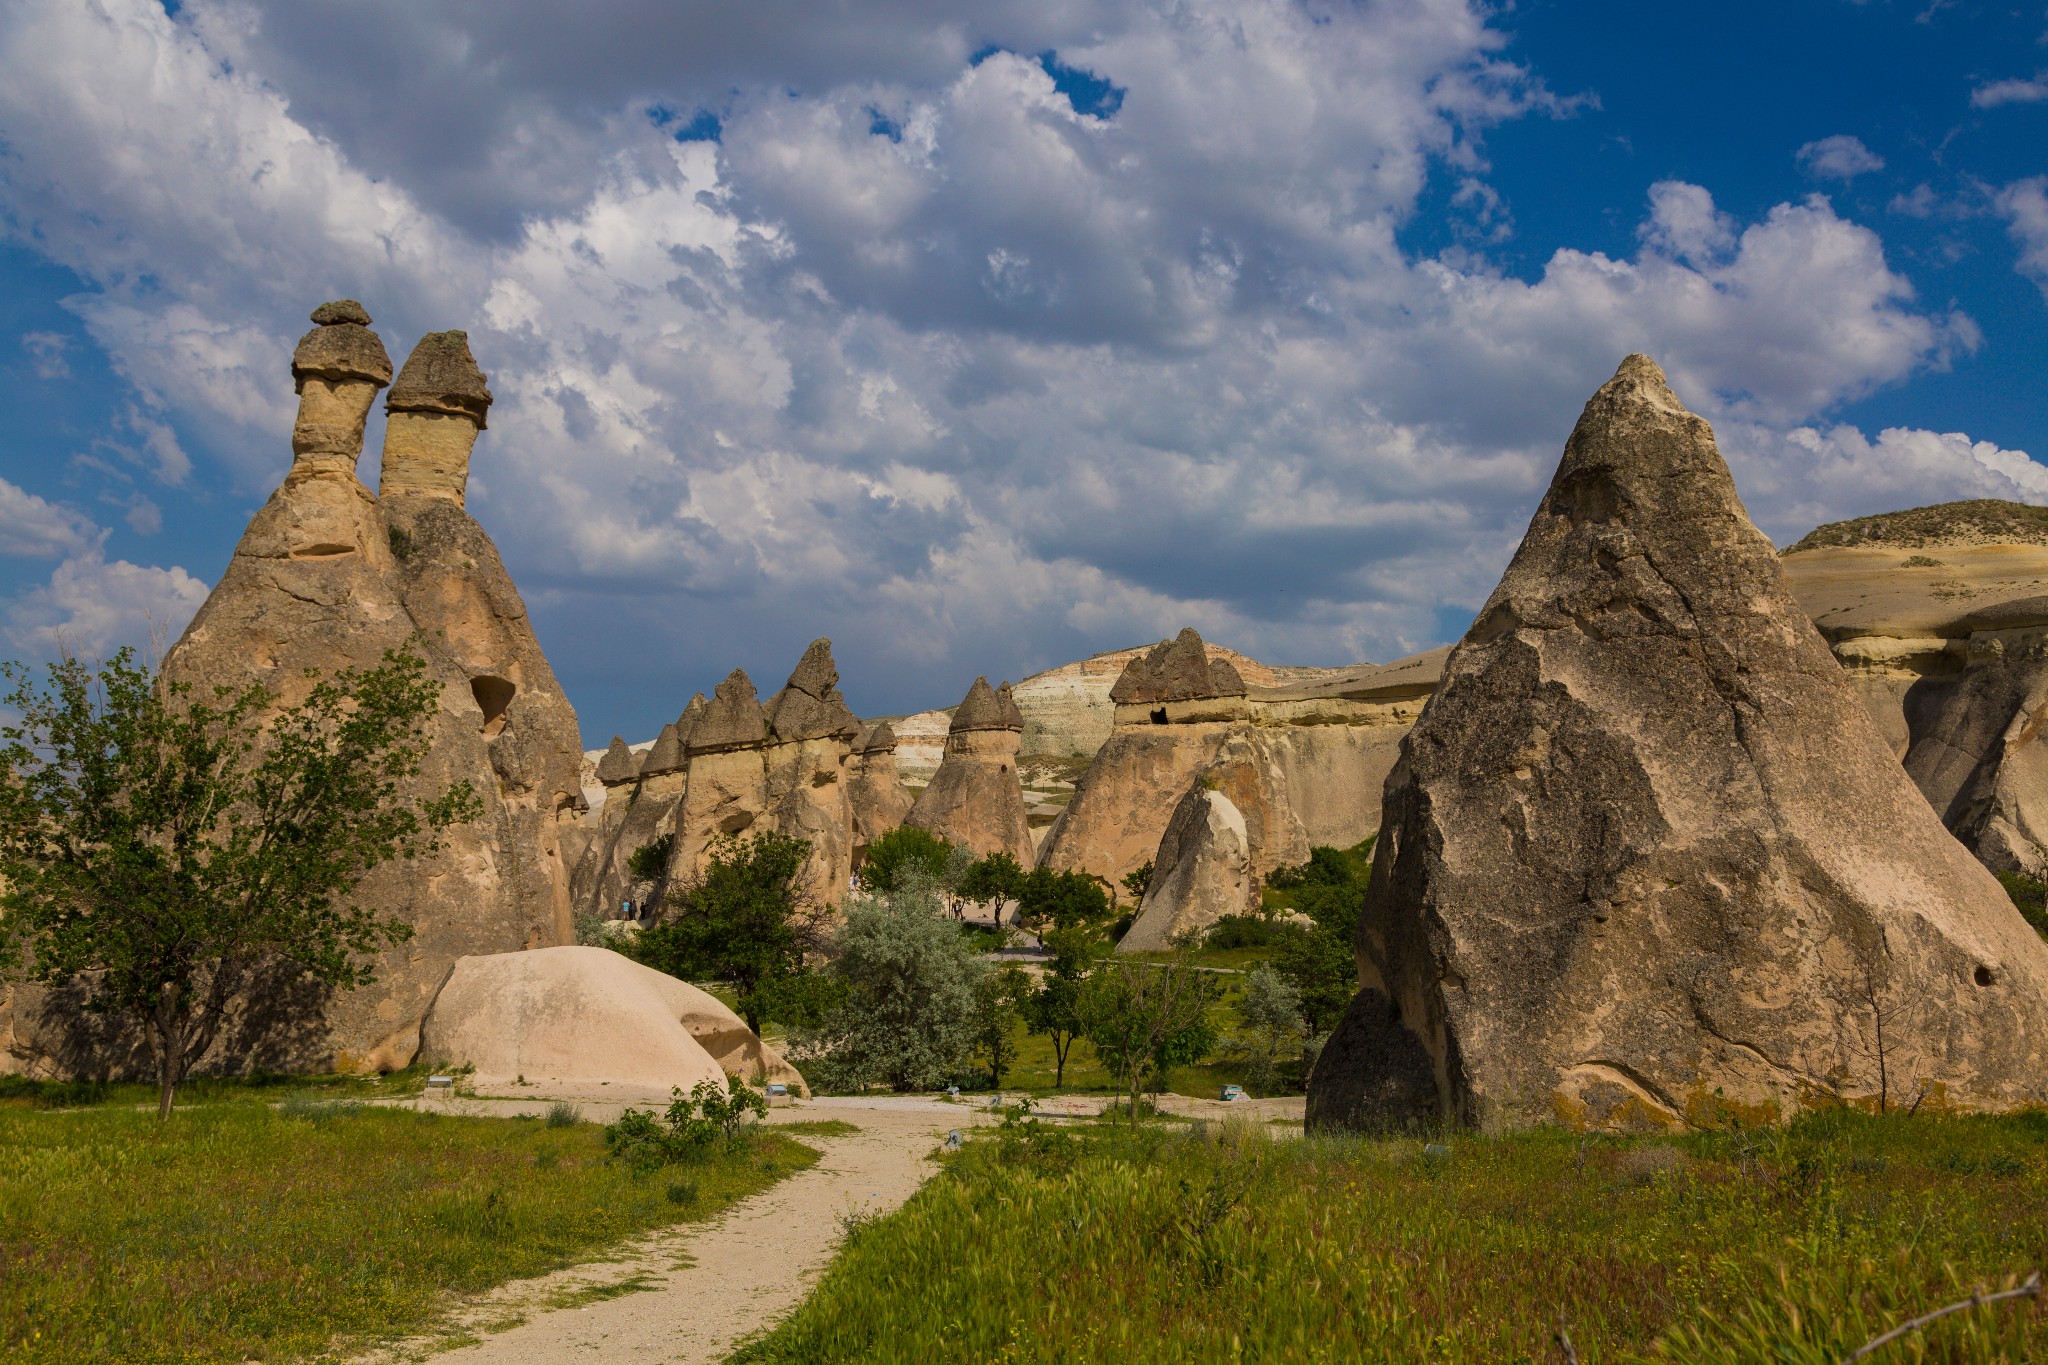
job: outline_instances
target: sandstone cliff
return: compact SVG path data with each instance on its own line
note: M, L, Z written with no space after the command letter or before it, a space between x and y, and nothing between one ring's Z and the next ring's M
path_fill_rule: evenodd
M1314 1069L1308 1119L1315 1129L1432 1120L1517 1122L1561 1117L1600 1126L1678 1126L1728 1104L1789 1111L1816 1094L1876 1095L1882 1056L1891 1100L1909 1102L1925 1088L1963 1108L2038 1103L2048 1094L2048 947L2026 927L1995 882L1944 829L1904 774L1786 585L1773 551L1745 516L1707 425L1680 406L1653 362L1634 355L1586 406L1551 485L1501 583L1451 658L1387 785L1379 847L1358 936L1362 988Z

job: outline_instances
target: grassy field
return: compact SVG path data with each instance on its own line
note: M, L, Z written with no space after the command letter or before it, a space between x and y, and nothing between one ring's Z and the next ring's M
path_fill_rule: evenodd
M280 1361L304 1358L335 1339L401 1332L428 1323L445 1292L466 1293L584 1259L632 1233L707 1216L817 1159L814 1150L770 1134L741 1150L641 1177L606 1158L601 1128L593 1124L421 1114L334 1098L374 1087L345 1082L271 1106L280 1090L201 1083L166 1125L134 1106L125 1088L82 1094L14 1085L0 1101L0 1362ZM50 1100L98 1099L93 1107L53 1111L36 1106Z
M1273 1141L1249 1126L1207 1131L1009 1128L973 1141L900 1212L859 1229L804 1308L737 1359L766 1362L1565 1361L1561 1328L1583 1362L1833 1362L1894 1323L2048 1265L2048 1113L1999 1118L1886 1117L1834 1111L1770 1131L1622 1141L1546 1130L1495 1139ZM2048 1303L2035 1299L1963 1312L1872 1358L1878 1362L2048 1359Z

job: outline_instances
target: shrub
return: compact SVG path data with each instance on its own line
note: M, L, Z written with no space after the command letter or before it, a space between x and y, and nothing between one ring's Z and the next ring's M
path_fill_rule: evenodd
M555 1101L547 1110L544 1119L545 1126L549 1128L559 1128L573 1126L581 1120L579 1107L565 1101Z
M731 1146L743 1134L750 1118L757 1121L767 1113L766 1097L737 1076L729 1075L724 1089L711 1080L700 1081L687 1096L676 1086L672 1091L672 1103L659 1121L652 1113L630 1108L604 1130L606 1145L612 1156L642 1170L702 1160L717 1145ZM556 1126L551 1111L548 1126Z
M2015 906L2031 926L2044 937L2048 937L2048 883L2021 872L1998 872L1997 877Z
M628 858L628 871L637 881L657 881L665 874L673 848L675 839L674 833L666 833L647 844L639 846Z
M1221 950L1248 948L1266 948L1301 938L1307 931L1298 923L1273 916L1247 913L1222 916L1209 930L1202 941L1206 948Z

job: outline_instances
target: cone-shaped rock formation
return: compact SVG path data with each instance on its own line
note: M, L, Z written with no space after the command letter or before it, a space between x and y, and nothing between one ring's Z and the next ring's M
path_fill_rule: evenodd
M1006 682L1000 690L991 689L984 677L978 677L951 721L943 759L930 784L918 796L904 823L927 830L981 857L1003 851L1027 866L1032 862L1033 850L1017 764L1023 721Z
M540 650L520 599L490 539L462 508L459 488L392 477L411 456L398 416L413 409L396 402L385 458L385 499L373 499L354 474L369 402L390 376L390 364L359 303L340 301L321 307L292 361L300 398L293 470L248 527L218 585L165 660L164 673L201 688L260 682L292 704L310 687L303 673L376 665L386 649L413 643L444 690L420 787L434 793L467 779L485 803L482 819L449 830L439 855L373 870L355 897L412 923L414 937L378 957L374 985L332 996L302 1055L279 1062L347 1067L404 1065L415 1053L420 1017L458 957L564 943L570 934L568 889L556 824L579 808L581 749L575 716ZM481 376L448 381L435 363L420 387L489 398ZM445 419L461 426L461 476L483 414L476 407ZM402 387L420 366L418 350L401 375ZM476 371L464 344L459 358Z
M1357 940L1363 988L1320 1057L1310 1082L1309 1123L1323 1129L1440 1119L1513 1122L1560 1117L1602 1126L1679 1126L1730 1104L1788 1109L1821 1092L1912 1102L1924 1087L1959 1107L2000 1107L2048 1098L2048 950L1913 788L1785 584L1770 543L1750 525L1706 423L1683 409L1649 359L1633 355L1586 406L1551 485L1500 585L1451 657L1386 786L1382 832Z
M887 722L879 722L862 738L854 761L850 792L856 860L867 845L904 823L915 800L902 783L895 758L898 740Z

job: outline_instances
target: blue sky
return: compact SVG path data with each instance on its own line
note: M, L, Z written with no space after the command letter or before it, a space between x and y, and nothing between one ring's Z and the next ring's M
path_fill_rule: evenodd
M322 298L361 297L395 357L425 331L464 326L500 400L476 456L471 508L499 542L594 747L617 731L643 738L736 664L772 689L814 635L834 637L850 701L868 715L953 703L976 673L1011 677L1188 625L1276 663L1389 659L1456 635L1506 563L1579 406L1627 350L1648 349L1719 434L1753 517L1782 543L1819 521L1972 495L2048 500L2048 101L2048 6L1833 0L1699 7L1407 0L1373 3L872 0L871 4L399 3L22 0L0 23L0 636L18 658L176 635L289 461L289 348Z

